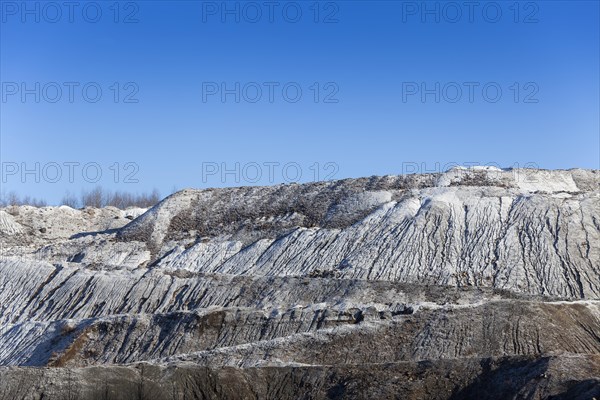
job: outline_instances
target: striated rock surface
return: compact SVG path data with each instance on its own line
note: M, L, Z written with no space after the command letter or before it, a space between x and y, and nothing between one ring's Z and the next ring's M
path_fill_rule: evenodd
M176 193L149 210L8 207L0 212L0 399L262 398L405 398L462 399L547 398L600 399L600 171L503 170L479 167L458 168L439 174L376 177L268 187L186 190Z

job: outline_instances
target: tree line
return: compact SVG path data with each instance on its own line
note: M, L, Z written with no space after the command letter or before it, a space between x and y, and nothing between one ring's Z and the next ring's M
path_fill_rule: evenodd
M110 191L99 186L89 190L82 191L80 195L73 194L69 192L65 193L60 202L60 205L65 205L74 208L79 208L90 207L101 208L110 206L123 209L134 207L148 208L158 203L161 199L159 191L156 189L149 193L133 193L122 191ZM0 196L0 207L27 205L38 207L49 206L45 199L28 196L20 196L14 192L9 192Z

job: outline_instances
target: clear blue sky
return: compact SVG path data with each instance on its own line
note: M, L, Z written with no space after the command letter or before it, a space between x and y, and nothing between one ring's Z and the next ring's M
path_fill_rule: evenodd
M542 168L600 168L599 83L599 1L480 2L472 10L461 2L421 2L365 1L309 2L228 2L223 10L222 2L181 1L79 2L72 9L57 2L18 2L2 1L0 78L2 82L1 125L2 190L59 201L65 191L76 193L100 184L108 188L140 192L157 188L166 195L174 188L278 183L294 179L299 166L303 182L315 179L315 163L319 163L319 178L340 178L413 172L415 162L421 170L437 170L449 164L537 165ZM239 162L240 173L219 174L222 167L234 170ZM23 167L36 171L36 162L41 170L22 176ZM98 166L103 177L94 183ZM97 87L103 96L95 103ZM229 92L222 98L222 84ZM255 179L259 167L263 178ZM116 162L121 173L115 177ZM296 100L298 87L303 95Z

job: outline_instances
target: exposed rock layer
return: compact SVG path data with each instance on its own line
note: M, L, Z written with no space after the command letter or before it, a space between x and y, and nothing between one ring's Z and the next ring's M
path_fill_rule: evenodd
M0 393L6 398L196 398L502 398L590 398L600 396L600 202L599 171L502 170L479 168L455 169L443 174L378 177L275 187L187 190L174 194L149 210L90 209L11 207L0 210L0 366Z

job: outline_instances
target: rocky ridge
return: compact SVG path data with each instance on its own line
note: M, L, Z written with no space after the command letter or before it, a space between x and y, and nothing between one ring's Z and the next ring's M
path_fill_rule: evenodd
M0 398L178 398L386 398L400 395L406 398L600 398L600 171L505 170L482 168L456 168L441 174L374 177L268 187L186 190L173 194L149 210L89 209L16 207L0 209L0 384Z

